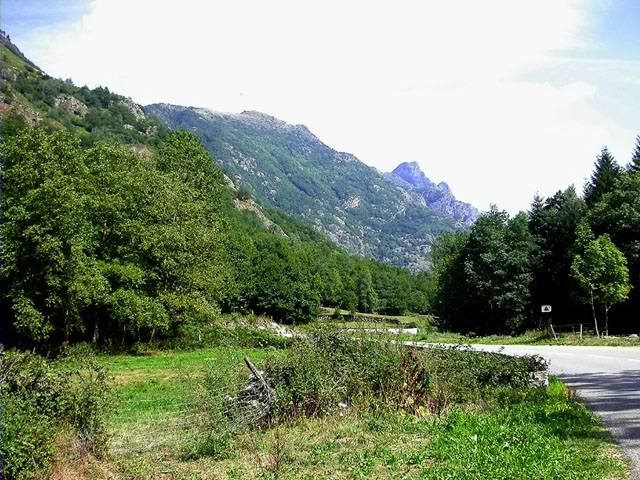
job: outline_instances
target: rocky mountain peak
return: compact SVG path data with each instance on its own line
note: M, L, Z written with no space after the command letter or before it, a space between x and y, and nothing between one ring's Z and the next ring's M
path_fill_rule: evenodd
M261 121L266 123L277 124L286 124L281 120L280 120L275 117L258 111L252 110L245 110L238 115L248 117L254 120Z
M392 174L415 188L425 188L434 187L435 185L432 181L427 178L417 162L414 161L410 162L404 162L398 165L392 172Z
M428 178L422 170L417 162L404 162L400 164L390 173L386 174L387 178L394 182L410 194L419 202L430 208L434 211L440 214L449 216L455 219L459 224L466 225L470 225L478 218L479 214L478 210L471 205L460 201L456 199L447 183L443 182L436 184Z
M451 194L451 190L449 186L446 182L441 182L437 184L437 187L440 191Z

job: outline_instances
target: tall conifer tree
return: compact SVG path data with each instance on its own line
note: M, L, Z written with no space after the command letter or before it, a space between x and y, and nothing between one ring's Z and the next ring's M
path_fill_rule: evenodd
M636 142L633 154L632 155L631 161L627 167L627 170L632 173L636 173L640 172L640 134L636 138Z
M613 190L616 182L621 173L620 168L613 156L609 151L607 147L604 147L598 156L595 163L595 169L590 180L585 187L584 198L587 205L591 207L601 199L603 195Z

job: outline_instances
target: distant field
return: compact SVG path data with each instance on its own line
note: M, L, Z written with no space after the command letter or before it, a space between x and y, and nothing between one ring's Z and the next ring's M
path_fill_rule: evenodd
M550 337L546 332L538 331L529 331L517 336L509 336L495 335L480 337L469 337L455 333L449 332L440 332L435 331L431 332L419 333L417 335L405 336L409 340L437 343L478 344L485 344L510 345L514 344L533 345L573 345L596 346L640 346L640 341L638 338L622 337L616 337L600 338L593 336L584 336L581 340L577 334L565 334L559 335L557 339Z
M592 334L585 334L581 339L577 333L558 333L558 338L554 339L548 332L540 330L532 330L516 336L501 335L481 336L467 336L452 332L442 332L433 327L433 317L426 315L387 316L374 314L356 313L352 319L347 311L339 311L345 316L345 320L328 319L319 321L320 324L329 325L339 328L360 329L380 329L417 327L420 331L414 335L399 335L400 339L433 343L472 344L493 344L562 345L609 346L640 346L640 338L623 335L598 338ZM325 308L324 315L331 315L333 310ZM305 328L313 328L312 324Z
M350 312L346 310L338 310L337 314L342 316L344 320L334 320L330 318L337 313L334 309L324 308L320 315L326 319L323 321L334 321L338 324L342 325L350 323L369 323L367 324L376 323L386 326L394 325L402 327L412 326L419 327L427 327L431 325L433 321L433 317L429 315L423 315L411 314L398 316L356 312L352 319Z
M192 436L198 433L197 392L206 367L221 371L242 367L243 356L247 355L258 364L269 354L278 354L282 350L216 347L182 352L160 352L143 355L105 355L97 358L111 371L118 399L110 419L111 454L90 466L90 478L131 479L315 479L461 478L628 479L626 467L594 416L580 403L575 400L560 382L553 380L548 391L531 391L497 397L495 403L455 408L446 414L420 418L395 411L358 411L350 409L322 418L305 418L267 430L249 432L238 436L227 451L212 457L193 455Z

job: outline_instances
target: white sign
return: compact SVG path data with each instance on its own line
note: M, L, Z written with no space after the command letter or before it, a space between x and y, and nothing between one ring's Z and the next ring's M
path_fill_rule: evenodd
M552 306L550 305L542 305L541 308L541 312L544 313L551 313L552 309Z

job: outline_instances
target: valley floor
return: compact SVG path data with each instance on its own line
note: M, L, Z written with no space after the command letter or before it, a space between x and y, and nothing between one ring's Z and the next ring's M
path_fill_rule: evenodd
M393 411L360 411L353 408L336 408L334 414L320 418L306 418L270 428L247 430L233 437L223 447L206 455L200 454L197 447L203 435L199 390L208 369L223 374L231 369L244 369L243 358L246 354L259 366L266 355L282 352L273 348L216 347L182 352L162 351L136 355L106 355L98 358L111 372L117 396L109 422L111 438L108 454L100 460L74 462L70 459L56 468L58 478L165 479L330 479L386 478L553 479L628 479L628 468L596 419L559 381L552 379L549 390L527 390L507 397L499 404L480 404L452 408L440 415L427 415L422 418Z
M468 336L452 332L441 331L432 326L433 317L426 315L407 315L397 316L357 313L352 318L347 311L339 311L343 318L339 320L330 317L333 310L325 309L324 317L321 323L339 328L344 328L356 332L362 329L366 334L376 329L380 334L389 333L395 335L399 334L403 339L433 343L456 344L523 345L573 345L596 346L640 346L640 336L625 334L597 337L591 331L591 325L584 325L585 331L584 335L580 337L578 324L556 328L556 339L547 330L530 330L518 335Z

